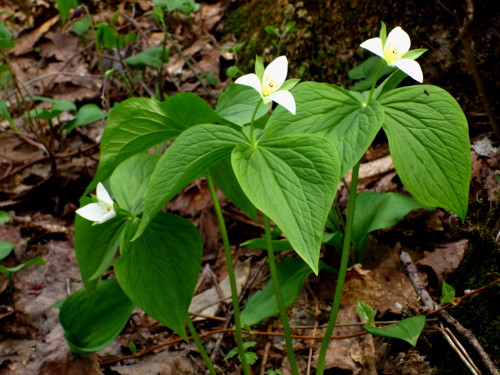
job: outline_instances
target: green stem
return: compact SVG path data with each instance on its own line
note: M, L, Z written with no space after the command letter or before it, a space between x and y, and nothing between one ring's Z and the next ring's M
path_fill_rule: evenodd
M331 313L327 328L321 345L318 361L316 375L323 375L324 369L324 363L328 346L333 332L339 311L343 288L345 280L347 267L350 254L352 231L356 200L356 195L360 162L358 162L354 167L352 173L352 177L349 192L349 199L347 207L347 211L346 228L344 238L341 260Z
M250 143L253 147L255 145L254 136L254 127L255 129L254 122L255 118L261 103L264 100L260 99L256 106L252 115L252 116L250 124Z
M286 309L281 292L274 253L272 242L269 219L265 214L263 214L267 247L268 253L269 267L271 275L272 284L280 313L281 318L285 335L285 340L287 353L291 369L293 375L299 375L294 352L290 328Z
M368 105L369 104L371 99L374 92L375 87L378 80L383 67L385 64L383 59L379 65L379 66L375 76L376 77L372 83L372 84L368 99L366 104Z
M211 375L216 375L216 372L214 366L207 353L193 324L190 317L188 316L186 320L187 325L193 339Z
M233 308L234 318L236 329L236 335L238 351L244 374L249 375L251 374L250 369L245 354L245 349L243 343L241 321L237 287L232 255L226 227L219 202L217 198L215 187L211 176L208 173L207 177L207 181L211 197L216 215L218 220L224 247L225 256L227 265L230 284Z

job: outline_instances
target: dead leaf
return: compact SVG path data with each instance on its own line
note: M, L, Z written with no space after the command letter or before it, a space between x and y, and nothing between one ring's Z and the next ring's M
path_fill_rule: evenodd
M418 298L411 283L402 270L399 260L399 248L397 245L383 262L375 268L370 270L365 270L362 265L358 264L350 268L347 273L342 300L342 307L356 306L357 302L361 301L373 307L378 310L380 315L384 315L387 312L402 314L399 305L412 309L418 310L419 305Z
M158 375L182 375L196 373L191 359L187 358L185 352L181 353L177 352L164 351L151 356L146 357L137 364L116 366L112 366L111 369L121 375L149 375L153 374Z
M325 360L325 369L338 369L350 371L354 375L377 375L376 362L376 355L372 335L364 335L346 339L332 339L329 343ZM355 306L350 306L347 308L342 308L339 312L338 317L338 321L342 323L347 322L351 323L360 321L357 315ZM350 334L362 331L362 326L354 326L350 327L336 327L332 335L341 335ZM316 363L318 354L315 357Z
M437 285L431 285L431 287L438 287L447 276L455 271L462 261L468 245L468 239L463 239L458 241L446 244L436 248L432 252L424 251L424 257L416 262L416 265L421 269L425 268L427 270L432 269L433 274L430 280L437 280Z
M44 37L50 41L40 44L40 55L45 58L49 58L54 57L60 61L66 61L78 53L78 49L79 37L72 34L62 33L59 30L55 31L49 31Z
M49 31L51 27L57 23L60 19L59 15L56 15L44 23L36 29L22 36L15 41L15 46L11 50L13 54L17 56L22 55L28 53L32 51L35 45L41 37Z

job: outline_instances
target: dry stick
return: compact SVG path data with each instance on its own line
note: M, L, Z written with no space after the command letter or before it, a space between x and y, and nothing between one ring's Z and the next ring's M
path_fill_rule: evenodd
M459 31L458 38L462 42L467 63L468 64L486 113L497 137L500 141L500 127L495 118L490 101L485 89L474 58L472 47L472 38L470 32L470 27L473 20L474 12L474 7L473 0L466 0L467 5L466 14L462 26ZM455 11L455 15L458 23L458 17Z
M273 341L271 336L270 335L264 349L264 353L262 358L260 371L260 375L265 375L266 370L266 366L269 354L272 344ZM268 330L270 332L272 332L272 325L269 325Z
M451 347L455 350L462 360L467 366L471 372L475 375L481 374L480 370L476 366L471 358L468 354L466 350L452 332L447 328L442 328L442 324L440 322L440 328L438 329L443 335L448 342Z
M487 374L496 375L500 375L493 363L472 332L464 327L446 311L442 310L437 313L439 317L447 323L461 339L465 340L469 345L470 349L474 351L480 360L483 367ZM402 251L400 258L403 267L407 275L412 283L424 306L424 311L429 312L436 309L438 306L432 299L419 278L416 266L409 254L404 251Z

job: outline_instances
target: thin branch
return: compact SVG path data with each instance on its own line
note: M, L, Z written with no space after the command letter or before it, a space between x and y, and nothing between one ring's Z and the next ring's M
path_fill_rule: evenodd
M486 352L484 350L475 336L472 332L464 327L446 311L442 310L437 313L440 319L441 319L464 341L469 345L469 349L473 351L477 356L486 374L496 375L500 375L498 371ZM402 251L400 258L405 272L410 279L427 312L437 309L438 305L434 302L425 288L418 275L416 266L409 254L404 251Z

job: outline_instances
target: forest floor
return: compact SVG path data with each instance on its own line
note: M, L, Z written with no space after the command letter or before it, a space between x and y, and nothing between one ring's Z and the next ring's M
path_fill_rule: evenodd
M46 109L50 103L22 98L40 96L69 101L79 107L94 103L106 113L114 104L131 96L152 97L158 88L157 83L163 79L162 91L168 96L184 91L196 93L213 105L218 94L232 82L225 70L238 62L238 52L229 48L239 41L237 36L224 33L224 24L236 5L229 1L211 1L189 16L173 13L169 26L170 57L161 74L154 67L127 68L122 59L162 43L164 33L152 17L153 5L147 0L99 2L89 6L95 24L101 21L114 22L114 30L121 36L134 31L137 39L120 49L99 50L90 32L79 36L70 30L78 15L63 22L52 1L36 0L2 2L0 17L14 33L14 47L8 50L8 63L15 79L0 92L7 104L14 125L0 115L0 209L9 213L11 219L0 227L0 239L15 244L14 252L0 262L9 268L40 256L46 264L29 266L8 277L0 273L0 375L121 374L203 374L204 365L193 343L184 342L137 308L120 336L106 349L86 357L70 355L54 304L83 286L73 247L75 210L79 200L95 172L99 159L99 143L106 119L70 130L62 130L74 117L76 111L63 111L54 123L42 120L29 123L24 114L36 106ZM400 263L401 251L409 252L429 293L439 302L443 279L453 286L460 297L500 279L499 144L482 110L465 111L471 127L472 178L467 219L463 223L454 215L441 209L414 211L393 228L375 231L368 241L366 262L349 267L339 320L343 325L336 327L326 361L327 374L470 374L454 346L449 344L437 318L430 319L416 348L403 342L364 335L341 338L361 331L355 307L358 299L379 309L377 319L389 321L420 313L421 301ZM203 264L191 311L197 317L195 323L221 374L240 374L239 360L224 358L236 345L232 334L218 331L231 326L232 315L227 300L227 273L216 219L205 180L201 179L186 187L166 208L189 219L199 228L205 243ZM308 276L300 295L288 310L294 334L300 336L294 343L301 374L313 374L320 341L300 337L323 335L336 279L329 273ZM236 246L263 233L263 225L251 219L227 201L223 202L243 303L267 282L266 252ZM446 309L467 328L471 329L496 365L500 364L500 318L494 302L500 299L500 287L496 283L461 300L459 306ZM361 167L359 190L407 193L395 173L384 134L380 134L365 156ZM277 316L257 324L245 339L256 342L257 361L252 367L255 374L277 369L289 374L283 338L265 334L282 330ZM324 248L321 260L336 268L338 255ZM339 206L344 210L348 191L341 185L338 195ZM475 362L479 363L466 341L460 339ZM104 72L112 69L118 72L106 78ZM478 97L474 90L460 95ZM130 349L131 341L136 348L135 356ZM5 74L0 68L0 85ZM292 256L292 252L283 252L282 257Z

